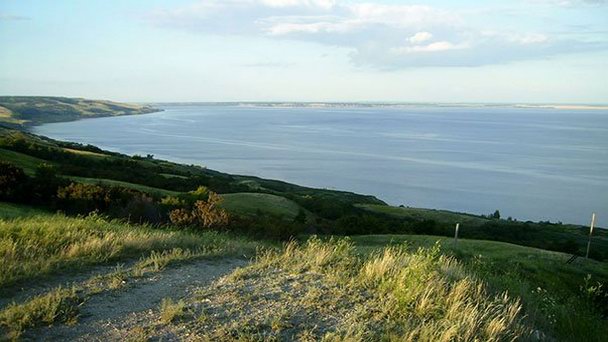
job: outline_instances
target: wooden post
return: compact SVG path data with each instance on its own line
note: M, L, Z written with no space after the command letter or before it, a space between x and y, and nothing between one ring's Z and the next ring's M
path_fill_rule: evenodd
M591 221L589 235L587 248L586 255L586 259L590 258L589 257L591 241L593 230L595 222L595 213L592 213L592 219Z
M455 238L454 236L455 245L458 241L458 235L459 227L459 223L457 223L455 227Z

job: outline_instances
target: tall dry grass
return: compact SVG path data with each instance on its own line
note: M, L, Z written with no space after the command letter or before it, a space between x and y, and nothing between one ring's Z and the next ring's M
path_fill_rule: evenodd
M91 265L130 258L138 258L154 251L160 252L177 248L194 251L199 255L219 255L252 253L258 244L247 240L213 232L189 232L181 230L159 229L144 225L134 225L93 216L78 218L72 218L61 215L43 215L9 220L0 220L0 289L60 270L72 270Z
M320 272L350 289L357 288L366 293L373 293L375 298L374 307L375 314L363 313L361 317L348 320L349 326L339 327L336 331L324 337L328 340L372 340L379 339L391 341L497 341L514 340L528 335L528 330L522 323L521 306L518 300L509 297L507 293L496 295L489 294L483 282L470 275L455 259L441 255L438 246L428 249L420 249L413 253L399 247L388 247L365 258L358 257L351 242L343 239L326 242L313 238L301 246L291 242L280 252L270 251L260 256L254 267L264 268L271 267L295 273L308 272Z

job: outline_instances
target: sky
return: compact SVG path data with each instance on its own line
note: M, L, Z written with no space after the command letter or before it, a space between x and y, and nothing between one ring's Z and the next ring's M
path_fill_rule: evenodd
M52 0L0 0L0 95L32 95L65 96L137 102L202 101L323 101L553 103L608 104L608 0L409 1L385 0L348 1L332 0L106 0L102 1Z

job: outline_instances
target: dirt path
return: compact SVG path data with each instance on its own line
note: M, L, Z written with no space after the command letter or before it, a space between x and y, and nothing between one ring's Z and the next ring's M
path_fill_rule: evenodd
M162 299L166 298L179 299L188 296L192 290L208 285L214 280L229 273L238 267L246 265L246 260L234 258L219 259L194 261L172 267L146 278L135 280L123 289L93 296L80 309L80 316L77 324L70 326L60 324L53 326L28 331L23 337L28 340L50 341L106 341L125 340L129 331L136 327L149 325L153 321L158 320L158 310Z
M0 294L0 310L13 302L22 303L28 299L45 293L54 288L60 286L67 287L84 281L94 276L108 274L113 272L120 266L125 267L129 267L136 263L136 259L109 265L99 265L93 266L84 271L80 271L63 273L57 273L38 280L28 282L27 287L23 286L19 288L13 288L5 291L5 293Z

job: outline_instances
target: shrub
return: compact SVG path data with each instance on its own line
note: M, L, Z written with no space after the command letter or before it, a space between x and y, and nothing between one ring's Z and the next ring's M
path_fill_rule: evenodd
M205 200L197 200L194 204L192 209L178 208L171 211L169 216L172 223L178 225L197 225L206 228L218 228L225 227L229 221L229 216L227 212L218 206L222 202L222 197L213 192L208 192ZM200 190L203 187L199 187Z
M192 213L200 225L206 228L217 227L221 227L227 224L229 219L228 214L224 209L217 207L222 200L220 196L214 193L210 193L206 202L201 200L195 202Z
M194 224L194 218L191 214L191 211L182 208L178 208L171 211L169 215L171 223L181 226Z
M101 186L90 184L72 183L67 186L59 188L57 192L60 207L70 213L86 213L97 210L103 211L107 210L111 201L106 190Z
M162 219L161 213L158 207L152 198L143 194L137 194L130 199L127 204L124 208L124 213L121 217L127 218L133 222L137 222L141 223L145 222L152 223L160 223Z

